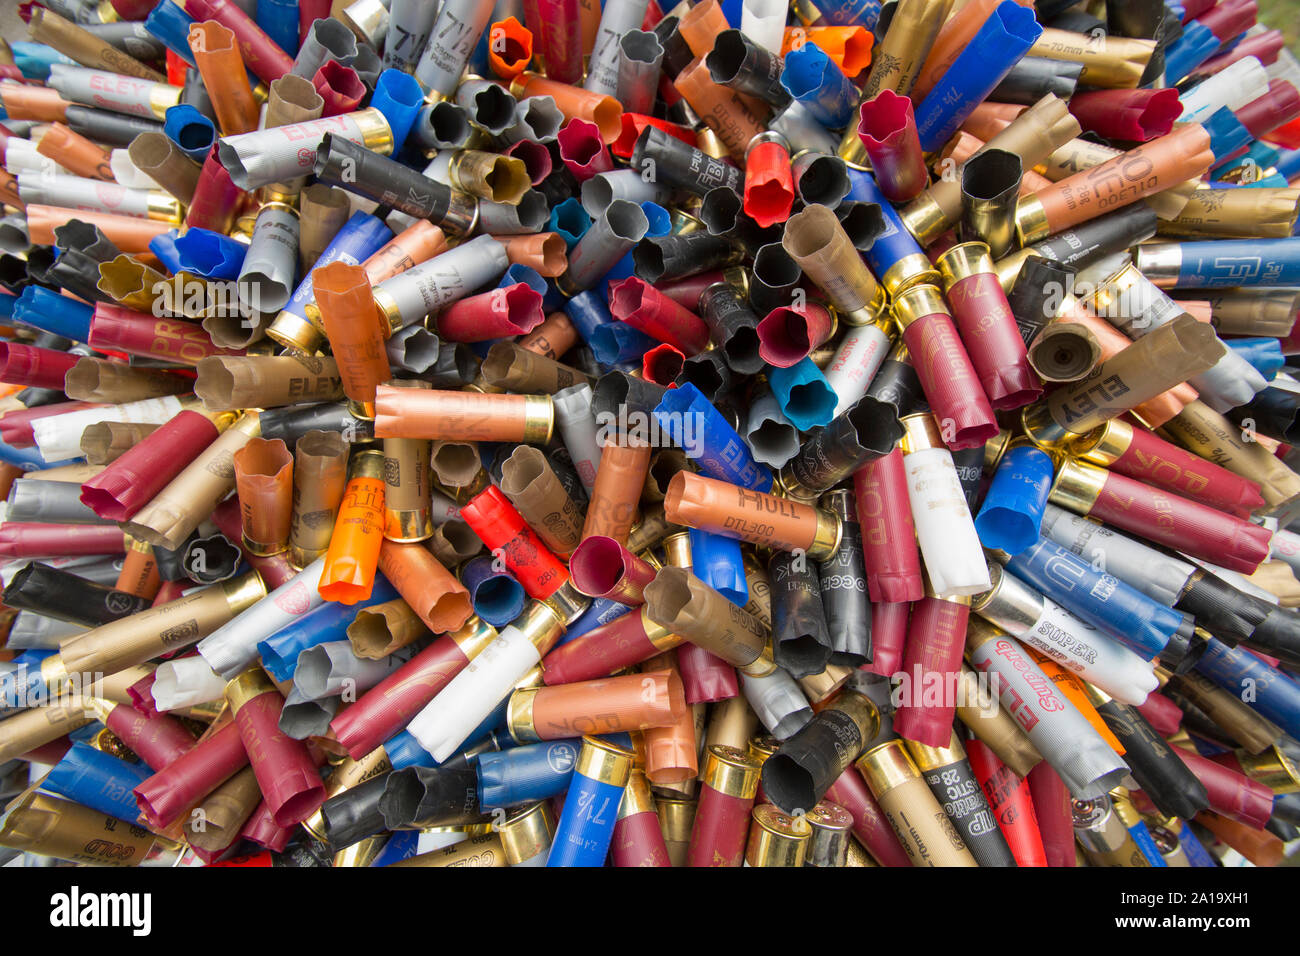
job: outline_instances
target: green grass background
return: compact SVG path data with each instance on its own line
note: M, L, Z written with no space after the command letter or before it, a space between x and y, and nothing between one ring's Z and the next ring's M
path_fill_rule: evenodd
M1259 21L1269 27L1281 30L1286 40L1287 47L1294 55L1300 48L1300 0L1259 0Z

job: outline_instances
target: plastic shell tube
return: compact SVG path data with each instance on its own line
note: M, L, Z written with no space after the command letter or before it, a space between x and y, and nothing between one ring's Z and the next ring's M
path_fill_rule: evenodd
M900 670L903 676L902 694L893 716L893 728L901 738L931 747L941 746L950 735L956 702L933 702L925 690L936 685L946 688L955 685L960 669L967 621L970 613L970 602L968 598L944 599L929 595L914 605L908 629L906 649Z
M319 589L322 599L350 604L369 598L383 540L384 510L383 454L377 451L367 451L355 457L349 469L349 480L334 523L334 530L325 558Z
M1050 599L1043 596L1014 575L995 566L992 570L993 585L990 590L973 598L972 609L979 615L1014 634L1018 639L1050 654L1060 653L1063 665L1122 702L1139 705L1158 685L1151 663Z
M972 618L971 632L967 637L968 657L977 671L993 671L1001 677L1001 696L1007 711L1058 773L1075 799L1090 799L1105 793L1128 772L1128 768L1074 707L1054 690L1051 683L1015 642L994 626Z
M1090 623L1101 628L1143 658L1163 657L1170 642L1177 636L1171 651L1175 653L1182 671L1189 668L1203 650L1201 643L1190 639L1190 625L1183 616L1141 594L1121 580L1097 571L1085 560L1053 541L1041 539L1008 562L1010 570ZM1180 661L1188 655L1189 645L1197 647L1185 664Z
M863 549L868 591L872 601L885 604L920 600L924 589L920 561L910 506L903 506L908 493L908 483L902 449L895 448L888 454L866 465L854 473L853 480L857 515L862 527Z
M742 486L768 492L772 486L772 473L750 457L745 443L693 384L686 383L677 388L668 390L654 412L655 418L677 445L685 450L707 475Z
M595 866L602 863L612 841L618 807L629 779L633 757L631 752L599 738L584 737L564 803L565 808L561 815L547 861L547 867L578 866Z
M486 645L466 668L460 671L410 722L407 729L436 760L446 760L482 720L488 716L510 693L516 684L555 644L569 621L577 617L584 605L571 599L568 592L561 592L549 602L532 601L519 618Z
M996 431L992 411L971 361L957 334L951 315L938 288L930 285L916 285L900 294L893 305L895 317L914 362L928 401L946 434L948 446L956 450L984 444Z
M933 414L925 413L903 417L902 422L905 432L901 447L910 505L920 549L932 587L940 596L977 594L989 586L989 574L977 533L948 449L943 443Z
M1049 500L1076 513L1093 516L1119 528L1245 574L1252 574L1267 557L1269 532L1255 525L1196 502L1167 493L1124 476L1081 462L1067 462L1058 474ZM1165 516L1159 526L1144 517L1158 511Z
M1039 39L1043 31L1026 8L1008 0L996 7L988 19L915 111L922 149L928 152L938 149L956 130L970 113L997 85L1011 68Z
M1022 445L1008 449L997 469L975 522L981 541L986 547L1016 555L1036 543L1054 474L1052 458L1037 448Z
M891 202L902 203L911 200L929 184L911 100L887 89L862 104L858 129L882 192Z
M325 788L304 743L285 736L278 731L279 714L285 701L270 680L260 669L255 668L238 675L226 689L241 740L250 755L249 759L274 820L279 825L285 826L300 822L310 816L325 799Z
M790 95L800 102L817 120L830 129L841 129L848 123L853 112L855 91L852 83L822 49L815 44L810 43L787 54L781 83Z

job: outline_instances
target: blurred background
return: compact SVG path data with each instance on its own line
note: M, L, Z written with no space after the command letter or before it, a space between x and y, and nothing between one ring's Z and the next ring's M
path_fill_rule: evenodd
M1300 0L1259 0L1259 21L1269 27L1280 30L1286 38L1286 47L1294 53L1298 47L1297 41L1300 40Z

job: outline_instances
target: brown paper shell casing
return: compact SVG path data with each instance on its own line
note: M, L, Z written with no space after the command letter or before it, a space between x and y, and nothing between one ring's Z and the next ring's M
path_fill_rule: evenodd
M1102 363L1085 378L1057 389L1046 400L1047 413L1060 428L1072 434L1084 434L1139 404L1149 400L1213 366L1223 356L1223 348L1212 328L1187 315L1182 315L1151 332Z
M927 596L915 604L912 610L902 670L910 684L910 692L904 695L894 714L894 729L900 737L932 747L946 746L951 737L955 703L946 702L946 692L937 705L927 702L925 688L936 680L943 689L951 686L953 676L960 671L965 644L966 625L970 610L969 605Z
M431 536L427 539L426 544L433 555L444 567L453 568L458 567L483 550L483 543L474 530L459 515L449 518L435 527Z
M667 725L644 729L641 736L645 754L645 772L648 779L657 786L672 787L690 786L698 771L700 728L695 718L702 713L702 705L692 705L687 699L681 713ZM682 684L680 663L677 650L668 650L645 661L641 668L643 675L663 670L671 673L674 686Z
M1262 441L1243 441L1240 427L1201 402L1193 400L1165 425L1165 437L1172 438L1189 449L1237 474L1257 482L1269 508L1291 510L1300 490L1300 477L1273 454Z
M949 449L958 450L981 446L997 434L998 429L991 406L975 369L937 288L932 286L918 286L906 292L895 307L899 310L901 302L916 302L915 315L903 328L902 336L910 354L927 400L942 428ZM933 305L926 301L922 293L932 289Z
M200 167L162 132L146 132L138 135L132 142L128 150L132 163L183 204L188 205L194 194L198 181Z
M854 818L853 831L856 838L879 864L886 867L907 867L912 865L910 858L900 842L891 825L862 777L855 767L850 767L841 774L828 790L825 799L845 808Z
M265 129L311 121L320 118L324 108L324 101L316 91L311 79L288 73L273 81L269 86L264 126ZM290 196L299 192L306 180L305 176L294 180L275 183L269 188L274 192Z
M312 430L300 437L296 443L290 541L294 561L304 566L328 550L334 522L346 487L349 446L339 432Z
M378 567L431 631L439 634L455 630L463 625L473 613L468 590L424 547L417 543L401 543L385 540L380 550Z
M101 518L121 522L128 521L147 504L218 438L219 430L209 418L196 411L182 410L167 423L161 426L113 462L98 475L82 485L81 501Z
M1182 382L1154 397L1133 406L1132 413L1151 428L1158 428L1171 420L1190 402L1195 401L1197 394L1194 388L1186 382ZM1092 333L1101 349L1101 356L1103 363L1134 342L1109 323L1090 314L1075 301L1069 313L1063 313L1061 318L1082 325Z
M670 669L539 688L527 688L514 693L531 699L529 716L523 723L529 729L520 737L526 740L554 740L584 735L639 731L654 727L666 727L683 716L687 709L680 678Z
M195 392L208 409L215 411L248 408L268 408L299 404L337 401L344 397L341 379L335 359L298 353L278 356L214 356L202 359L196 366Z
M260 423L256 413L250 412L226 430L206 447L181 472L138 511L123 529L134 537L157 547L176 549L234 487L233 454L252 438L260 435Z
M545 545L559 557L566 559L573 553L582 539L583 516L559 480L546 456L534 446L521 445L515 449L502 466L501 489L525 520L537 533Z
M82 866L116 867L163 865L177 856L169 842L160 840L147 829L133 825L125 825L118 819L75 802L55 796L33 786L15 797L7 807L3 831L6 847Z
M255 671L265 689L253 696L256 690L247 672L234 679L227 689L227 697L232 703L235 724L275 823L283 827L300 823L312 814L326 799L325 788L305 743L288 737L279 731L278 723L285 700L266 677Z
M915 866L977 866L976 861L931 792L900 742L895 740L870 751L857 761L860 769L884 764L884 769L872 775L878 782L871 787L877 801Z
M64 390L68 397L97 403L118 404L188 392L193 386L193 381L171 370L140 368L117 362L86 357L78 359L75 365L65 374Z
M346 631L354 653L361 659L379 660L416 640L428 632L428 628L402 598L397 599L370 606L360 611Z
M669 632L650 621L644 607L627 612L552 650L542 661L543 683L552 686L602 677L647 660L682 643L683 638Z
M1025 776L1043 759L1014 718L1001 707L995 695L987 698L987 706L982 708L975 703L982 701L981 685L976 673L964 664L961 676L961 700L968 702L957 708L957 717L1008 766L1019 776Z
M927 0L901 7L890 24L877 51L863 91L864 98L869 98L886 89L905 95L909 95L952 6L948 0Z
M171 314L183 314L183 309L176 309L175 304L169 302L158 283L162 282L166 286L169 280L163 273L132 256L122 253L110 260L100 264L97 288L118 304L130 309L151 313L156 309Z
M31 38L38 43L47 44L77 63L93 69L99 69L162 83L166 77L81 26L41 6L36 6L31 11L28 25ZM104 14L95 14L94 21L103 22ZM126 17L120 19L136 19Z
M787 223L782 243L787 252L803 270L826 294L834 306L853 324L862 324L883 307L884 293L853 245L837 216L825 206L813 205L794 215Z
M875 603L895 603L916 601L922 599L924 587L914 525L910 510L906 474L901 449L896 448L889 454L866 465L854 473L853 480L858 519L862 528L863 552L869 596Z
M745 667L760 659L768 645L769 631L750 613L732 603L684 568L666 567L658 572L655 580L645 590L648 617L654 622L715 654L735 666Z
M337 261L313 271L314 289L323 327L338 366L344 392L351 401L367 407L375 402L377 386L392 377L382 335L375 317L375 309L371 286L363 268Z
M182 823L187 842L202 859L211 863L239 837L241 828L263 799L253 767L245 767L205 797L199 805Z
M1035 198L1041 205L1049 233L1059 232L1099 215L1200 175L1215 161L1208 133L1200 124L1192 123L1101 164L1056 183L1053 187L1035 194Z
M77 176L109 182L116 181L111 169L109 152L61 123L56 122L44 134L37 145L37 152L53 160Z
M625 546L637 515L637 506L648 472L652 450L649 445L635 443L620 435L616 440L602 445L601 456L587 510L582 535L583 539L598 535L611 538Z
M347 193L342 189L317 183L303 189L299 198L300 214L300 236L298 254L300 269L304 274L313 269L319 257L348 219L351 208Z
M729 483L687 472L680 472L671 479L664 507L669 522L788 551L810 549L816 537L818 526L818 510L810 505L743 488Z
M359 759L400 730L496 636L496 631L485 626L473 627L477 620L459 632L442 636L361 696L355 704L340 711L330 724L331 732L353 759Z
M168 318L160 318L113 304L98 303L91 318L88 344L103 351L121 351L135 356L194 366L202 359L217 355L242 356L244 350L218 347L206 330L192 322Z
M553 411L549 397L435 390L416 390L379 386L375 396L375 434L377 438L396 437L474 441L543 442L549 439L553 426Z
M292 515L293 481L293 457L283 441L253 438L233 456L236 487L241 509L244 546L256 554L269 555L284 551L288 545Z
M759 779L760 764L732 746L708 747L702 772L697 808L688 851L687 867L740 867L744 861L746 840Z
M553 395L560 390L581 384L594 385L593 380L579 370L538 353L518 342L500 341L492 345L481 367L481 373L489 385L516 393Z
M616 540L605 536L591 536L584 539L570 559L570 574L573 585L580 593L593 598L603 598L631 606L638 606L644 603L643 590L655 578L656 568L632 553Z
M481 459L478 443L440 440L435 442L426 442L429 449L424 456L431 461L432 475L439 488L455 500L463 503L484 489L490 480ZM398 439L384 438L384 443L404 441L408 442L421 441L417 439Z

